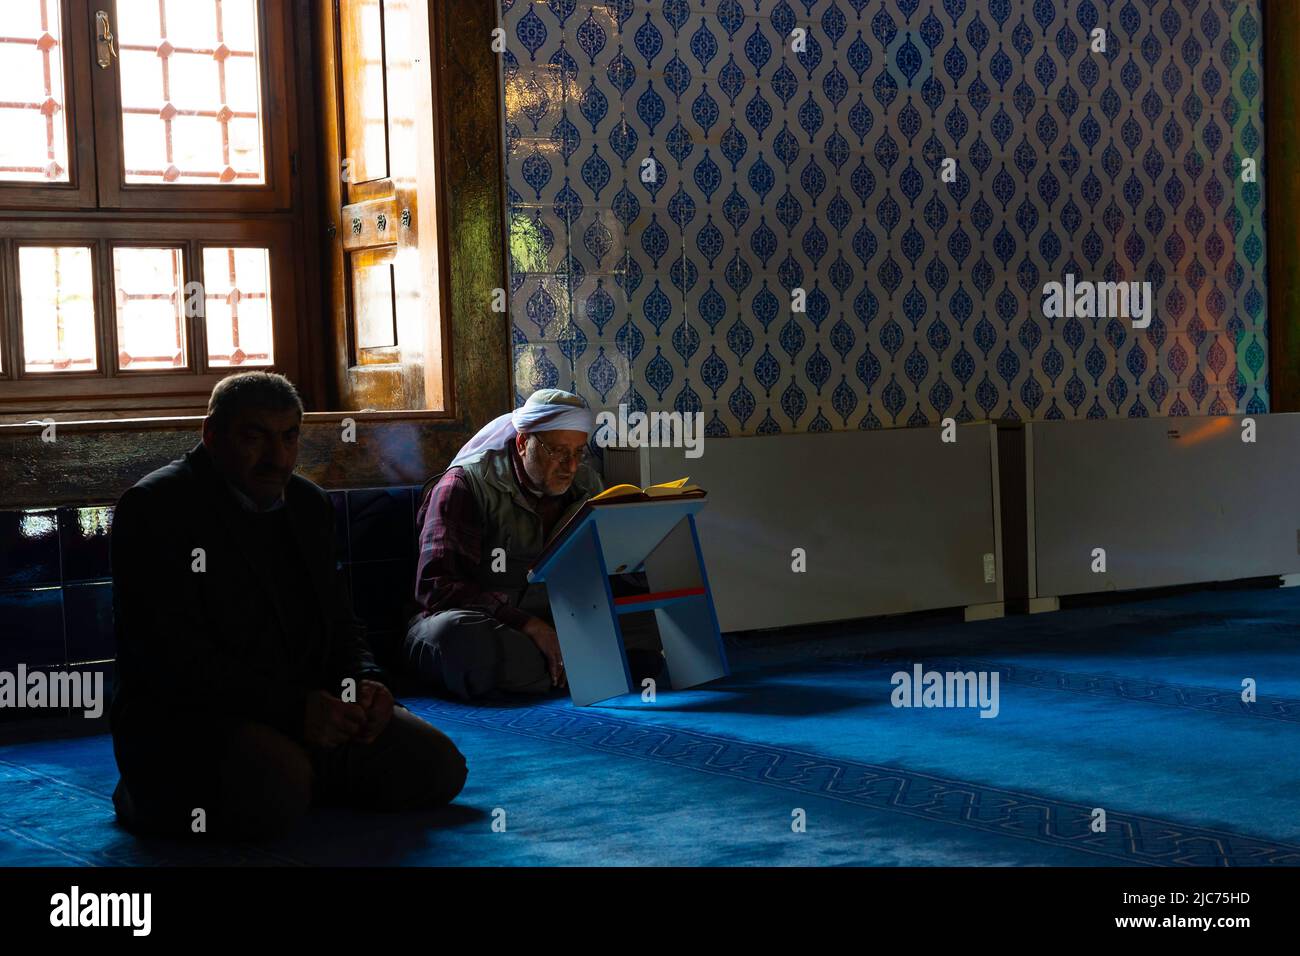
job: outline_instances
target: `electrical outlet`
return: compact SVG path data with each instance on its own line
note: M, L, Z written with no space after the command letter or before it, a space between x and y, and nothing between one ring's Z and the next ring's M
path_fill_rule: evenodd
M984 553L983 558L984 583L989 584L995 583L996 579L996 572L995 557L993 553ZM1300 536L1300 531L1297 535Z

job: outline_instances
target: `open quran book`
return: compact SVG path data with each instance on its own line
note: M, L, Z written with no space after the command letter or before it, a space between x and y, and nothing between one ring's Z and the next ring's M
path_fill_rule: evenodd
M612 486L588 500L593 503L600 504L634 500L648 500L671 497L700 496L706 495L704 489L694 485L688 485L689 478L682 478L674 481L649 486L643 489L630 484L621 484Z

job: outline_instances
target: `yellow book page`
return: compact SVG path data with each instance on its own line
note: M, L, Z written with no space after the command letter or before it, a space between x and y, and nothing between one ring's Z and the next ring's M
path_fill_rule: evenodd
M641 489L636 486L629 484L620 484L609 487L599 494L592 497L590 501L597 501L642 494Z
M684 477L673 481L654 485L645 488L645 493L650 497L669 496L702 489L694 485L688 485L689 477Z
M678 490L683 488L689 480L688 476L679 479L646 487L647 494L652 489L669 489Z

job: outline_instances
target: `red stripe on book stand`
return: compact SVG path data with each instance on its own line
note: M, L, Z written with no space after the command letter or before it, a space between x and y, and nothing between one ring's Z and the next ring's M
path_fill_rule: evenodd
M676 598L703 595L706 591L701 587L687 588L657 592L641 595L626 596L615 599L615 604L620 606L672 599Z

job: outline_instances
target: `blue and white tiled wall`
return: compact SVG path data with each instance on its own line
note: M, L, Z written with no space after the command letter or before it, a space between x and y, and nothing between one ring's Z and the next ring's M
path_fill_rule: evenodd
M517 401L539 386L573 387L597 405L704 412L710 435L887 427L981 418L1060 419L1266 411L1268 403L1260 0L499 0L507 48L502 58ZM1118 319L1043 318L1042 285L1072 272L1080 279L1152 281L1155 317L1144 331ZM792 314L789 289L807 289L807 314ZM1259 183L1242 183L1242 158L1258 161ZM944 157L959 161L956 182L939 181ZM658 163L658 181L644 185L639 174L645 159ZM1091 31L1106 29L1106 53L1090 52ZM806 30L807 51L791 53L790 32Z

